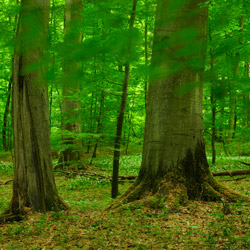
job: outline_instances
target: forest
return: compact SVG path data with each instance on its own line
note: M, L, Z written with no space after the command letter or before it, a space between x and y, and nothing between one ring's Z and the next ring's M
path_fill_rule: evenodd
M68 0L1 0L0 15L0 226L0 249L84 249L88 250L107 249L188 249L250 249L250 73L250 19L249 14L250 2L242 0Z

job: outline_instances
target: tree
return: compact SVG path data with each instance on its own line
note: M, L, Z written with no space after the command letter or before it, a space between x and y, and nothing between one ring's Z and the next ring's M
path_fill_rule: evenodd
M114 148L113 166L112 185L112 198L116 198L118 194L118 182L119 170L120 148L121 141L123 122L127 99L128 87L130 71L130 66L129 59L131 52L132 41L129 39L126 54L125 71L123 83L122 87L122 91L121 102L119 112L117 119L116 136L115 135ZM137 4L137 0L133 0L133 3L131 15L129 21L129 31L132 32L134 25L135 17L135 13Z
M7 98L5 108L3 119L2 140L3 138L3 150L6 151L7 151L11 149L11 145L8 145L7 142L7 133L9 129L8 126L8 118L10 107L11 94L12 82L12 76L9 82L7 93ZM9 140L10 142L10 137Z
M9 207L0 220L7 220L25 214L26 207L30 208L35 211L44 212L51 210L59 210L67 207L58 194L55 183L52 166L50 138L48 102L47 69L47 63L46 58L50 0L22 0L21 5L21 10L19 17L14 57L13 74L13 90L12 97L14 148L14 169L13 196Z
M158 0L157 5L153 50L152 55L152 70L148 93L143 152L142 163L139 175L133 186L122 196L120 201L127 202L141 199L150 194L155 198L150 201L160 200L172 206L185 202L189 199L219 200L224 196L229 199L235 199L238 194L224 187L215 180L210 172L206 157L202 131L203 127L202 114L202 106L203 92L202 81L205 61L208 11L206 6L201 6L202 0L184 0L177 3L173 0Z
M229 130L226 139L226 144L229 145L231 144L235 131L236 121L236 95L232 93L234 87L232 83L229 83L229 87L230 105L230 111L229 126ZM237 76L238 78L240 59L240 55L239 51L237 51L233 64L233 75L234 81L237 81ZM245 16L241 16L240 21L240 25L239 25L241 34L243 31L243 27ZM239 39L239 46L241 43L241 36ZM234 85L236 85L235 82Z
M81 26L82 12L82 0L66 0L65 9L65 16L64 31L65 35L64 39L65 45L65 55L63 64L63 68L65 75L62 87L63 100L62 103L62 130L67 132L66 133L63 138L63 142L66 146L66 149L62 151L59 161L59 163L62 163L67 166L75 164L80 160L80 141L75 139L76 135L81 132L80 111L81 106L79 97L80 87L79 77L80 63L76 58L79 51L79 47L77 45L81 44L82 38Z

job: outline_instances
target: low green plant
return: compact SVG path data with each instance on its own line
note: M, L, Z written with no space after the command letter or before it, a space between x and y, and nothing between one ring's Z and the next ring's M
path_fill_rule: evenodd
M1 174L12 175L14 170L13 169L13 164L10 162L6 162L0 161L0 172Z

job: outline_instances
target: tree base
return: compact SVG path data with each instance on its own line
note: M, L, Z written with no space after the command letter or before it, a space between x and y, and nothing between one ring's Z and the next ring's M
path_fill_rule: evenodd
M0 224L4 224L9 222L20 221L24 219L25 218L24 216L20 214L16 215L9 213L11 214L6 214L0 215Z
M21 205L16 202L15 203L12 199L11 203L4 213L1 215L0 216L0 224L8 223L9 222L20 221L24 219L32 212L40 212L45 213L48 211L55 211L66 210L70 210L70 209L69 205L65 202L64 202L62 198L58 195L58 196L56 199L57 202L53 208L54 209L48 209L45 211L35 211L32 207L28 206L19 206Z
M237 192L225 187L217 181L215 179L210 173L207 179L201 183L199 192L192 193L192 188L183 181L179 179L170 178L172 179L165 178L161 180L155 189L149 188L150 185L138 179L124 194L108 207L107 210L117 209L128 203L132 202L136 204L139 203L152 208L158 208L167 207L171 210L175 211L177 207L181 205L185 205L189 200L215 201L222 201L235 202L238 200L243 200L250 203L250 197Z

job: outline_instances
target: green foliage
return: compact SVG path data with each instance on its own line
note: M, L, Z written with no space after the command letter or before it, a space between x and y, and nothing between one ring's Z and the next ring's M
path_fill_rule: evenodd
M141 154L135 154L137 155L132 155L124 156L126 155L120 157L120 174L123 175L134 175L138 174L141 163ZM112 167L113 157L109 155L104 155L106 156L98 157L98 158L94 160L93 164L97 167L110 173L112 172Z
M0 172L1 174L5 174L12 175L14 171L13 168L13 164L9 162L4 162L0 161Z
M92 178L82 176L84 177L79 177L68 182L66 186L67 189L70 190L83 190L93 188L99 188L103 186L105 186L110 183L108 180L96 180Z

